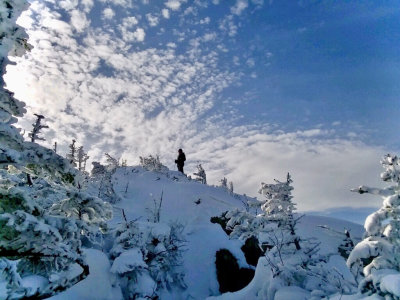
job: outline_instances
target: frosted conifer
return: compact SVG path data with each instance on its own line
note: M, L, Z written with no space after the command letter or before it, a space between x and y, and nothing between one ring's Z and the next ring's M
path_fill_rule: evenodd
M6 290L7 298L18 299L22 298L39 299L50 297L58 292L62 291L81 280L90 273L81 252L81 232L74 218L63 218L49 215L43 204L60 198L75 190L73 184L77 174L71 167L67 160L59 156L53 151L34 143L40 130L45 127L39 123L42 118L38 114L38 120L31 135L32 142L25 142L13 124L25 113L24 104L14 98L12 93L4 89L3 77L6 65L9 61L7 55L21 55L31 47L27 43L26 35L23 29L16 25L16 19L27 6L27 2L20 0L0 1L0 84L0 239L0 273L7 283ZM48 284L44 284L37 289L32 289L24 285L24 278L31 275L39 275L47 279ZM42 181L41 186L53 187L50 193L41 191L37 186L27 187L24 181L26 173L35 175ZM82 267L81 272L76 272L77 264Z
M66 157L73 166L76 167L77 165L77 152L75 144L76 140L74 138L69 146L69 152L66 156Z
M31 132L30 132L28 136L31 138L31 142L35 142L36 140L40 140L44 141L45 139L41 137L38 136L38 135L43 128L50 128L46 125L42 125L41 122L44 117L43 115L33 114L38 117L37 118L36 122L33 124L32 123L33 128Z
M206 175L205 171L202 166L201 164L197 165L198 172L193 174L198 177L195 178L195 180L201 182L203 184L207 184Z
M113 171L119 166L119 162L118 159L115 158L110 155L111 154L105 153L106 159L107 164L106 167L108 171Z
M84 172L86 167L86 163L89 158L89 156L84 152L83 147L84 146L80 146L78 149L77 154L77 158L78 170L82 172Z
M383 203L381 208L367 217L364 225L366 232L364 240L359 243L355 246L348 259L347 264L360 281L359 286L360 291L368 295L373 294L381 295L389 299L396 299L400 298L400 293L398 289L391 288L400 284L400 180L400 160L398 156L388 154L382 159L381 163L385 170L381 175L381 180L392 184L384 188L373 188L365 186L361 186L357 189L351 190L362 194L369 193L383 197Z

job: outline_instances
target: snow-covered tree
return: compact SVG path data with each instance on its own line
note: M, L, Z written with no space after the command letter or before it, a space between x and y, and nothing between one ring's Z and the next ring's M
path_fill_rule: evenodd
M37 117L36 123L32 124L33 128L31 132L30 132L28 136L31 138L31 141L33 144L36 140L40 140L44 141L45 139L41 137L38 136L38 135L43 128L48 128L48 126L46 125L42 125L41 122L43 118L44 120L44 116L42 115L35 114ZM27 180L29 185L32 185L33 183L30 174L27 174Z
M75 144L76 140L74 138L69 146L69 152L66 156L66 157L72 165L76 167L77 159L76 154L77 156L77 152Z
M311 240L301 241L296 229L299 218L294 215L295 206L292 200L292 180L289 174L284 182L276 180L273 184L262 183L259 193L265 195L265 200L258 202L262 212L257 215L237 209L227 213L225 218L228 218L227 229L231 230L230 237L239 239L243 241L253 237L258 240L260 249L264 252L263 262L268 265L268 274L265 274L265 283L259 293L263 299L273 300L277 290L284 286L296 286L311 292L318 299L336 292L343 293L351 293L355 286L343 277L337 270L331 270L327 265L329 256L319 254L318 244Z
M13 299L25 298L34 299L40 299L54 295L81 280L90 272L84 260L81 249L81 234L75 219L49 215L47 209L51 202L65 196L67 192L75 190L74 184L77 173L66 160L52 151L33 142L24 142L23 138L13 124L25 113L24 104L14 98L12 93L4 89L3 77L6 65L9 61L6 55L21 55L30 47L27 43L26 35L21 27L15 25L16 20L22 11L27 5L26 1L16 0L12 1L0 1L0 61L1 69L0 80L1 84L0 89L0 281L6 280L7 297ZM31 275L41 276L49 284L44 284L37 289L24 286L24 277ZM35 175L39 184L29 187L25 184L24 179L26 174ZM32 141L36 140L41 126L39 121L31 136ZM82 272L76 272L77 265L82 266Z
M121 166L123 167L127 167L127 159L121 159Z
M169 225L161 223L141 222L138 221L121 224L115 231L115 242L110 254L113 261L111 271L118 277L125 299L158 299L161 290L170 290L173 288L178 288L185 289L184 275L182 267L182 250L183 240L182 233L183 229L182 225L176 224Z
M16 25L16 20L24 9L27 7L27 2L22 0L11 2L5 1L0 2L0 92L0 166L5 166L11 163L18 163L22 156L20 152L23 147L23 139L18 130L12 125L18 121L16 117L20 117L26 112L24 103L19 101L13 97L13 94L4 88L5 84L3 77L6 69L6 65L10 63L7 55L19 56L23 55L30 47L27 43L27 36L22 27Z
M233 183L231 180L229 183L229 185L228 189L230 194L233 195L234 192Z
M206 173L201 164L200 164L196 166L198 170L197 172L192 175L194 175L196 176L195 181L201 182L203 184L207 184L206 175Z
M148 157L144 157L140 156L140 163L143 168L149 171L156 171L161 172L169 170L167 168L167 167L162 164L160 160L158 155L154 156L150 155Z
M264 204L260 205L265 217L266 217L271 221L277 222L279 227L284 228L293 236L293 241L295 245L297 250L300 250L300 246L299 239L296 235L295 229L296 221L294 217L295 205L292 200L293 196L291 194L293 188L290 184L293 182L289 173L288 172L287 177L285 182L281 182L276 179L274 184L268 184L262 183L260 188L259 193L266 197Z
M106 171L106 167L100 163L98 162L92 162L92 166L91 175L93 177L101 177Z
M107 161L106 167L108 171L113 172L118 166L119 168L119 160L111 156L110 154L106 153L105 152L106 159L106 163Z
M228 189L227 177L226 179L224 176L224 178L220 180L220 186L226 189Z
M40 140L44 141L45 139L41 137L38 136L38 135L43 128L50 128L46 125L42 125L41 122L44 117L43 115L33 114L38 117L37 118L36 122L33 124L32 123L33 128L31 132L30 132L28 136L31 138L31 142L35 142L36 140Z
M82 172L85 172L86 167L86 163L89 158L89 156L84 152L83 147L84 146L80 146L78 149L77 154L77 158L78 170Z
M110 203L115 203L119 201L119 198L115 192L113 186L112 181L112 177L117 167L113 164L109 164L107 167L97 162L92 162L93 168L92 168L90 181L97 187L97 196L102 199ZM111 160L112 162L115 160Z
M367 217L364 227L366 231L364 239L355 246L348 259L347 263L351 270L359 279L359 288L361 292L368 295L375 294L383 296L387 299L400 299L400 291L397 286L400 286L400 160L398 156L388 154L382 158L381 164L385 170L381 175L381 179L391 184L384 188L374 188L363 186L351 191L362 193L369 193L383 197L383 203L381 208Z
M82 234L86 235L93 243L96 237L99 233L98 229L105 230L107 226L105 222L112 218L112 209L111 205L96 197L91 196L84 192L78 191L69 191L66 198L53 204L49 211L50 214L76 220L76 225Z

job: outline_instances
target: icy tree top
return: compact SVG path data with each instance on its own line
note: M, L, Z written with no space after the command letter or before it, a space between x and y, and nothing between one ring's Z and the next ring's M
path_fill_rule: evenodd
M387 154L382 158L381 163L385 170L381 175L382 181L395 183L385 188L374 188L366 186L360 186L359 188L351 190L360 194L367 193L383 196L383 206L377 211L367 217L364 226L369 236L374 235L382 235L388 237L390 237L394 231L393 230L399 226L392 221L399 218L400 194L400 161L398 157L394 155ZM388 220L388 223L383 221Z
M10 62L7 55L16 56L22 56L26 51L31 49L33 47L27 43L27 35L24 29L16 24L17 19L23 11L27 8L28 4L25 0L15 0L13 1L1 1L0 6L0 54L1 58L0 63L0 82L1 86L0 91L0 121L11 124L16 122L16 119L11 117L11 115L18 116L22 116L26 111L24 108L24 103L13 98L13 94L3 88L5 84L3 77L6 71L6 67Z
M381 175L382 180L386 182L392 182L396 183L399 188L400 182L400 159L396 156L391 156L390 154L386 154L388 155L385 155L381 162L381 163L385 169L385 170Z
M295 209L294 204L291 200L294 197L290 194L293 189L291 185L292 181L293 182L289 173L288 172L286 182L281 182L277 180L272 184L261 183L261 187L258 192L266 197L266 202L260 208L267 214L282 214L291 215Z

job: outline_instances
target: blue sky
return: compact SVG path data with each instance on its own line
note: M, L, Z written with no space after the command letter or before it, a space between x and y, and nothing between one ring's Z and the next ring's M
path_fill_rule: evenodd
M196 172L196 163L202 163L212 185L224 176L233 181L236 191L255 196L261 182L270 182L275 178L282 179L291 171L294 180L296 201L300 210L321 210L342 207L374 207L380 205L380 199L360 197L349 192L350 188L363 184L379 185L379 159L388 152L400 150L400 144L397 138L400 108L398 79L400 75L400 9L397 1L331 1L193 0L142 1L124 0L30 0L31 7L19 20L26 27L34 49L24 57L16 59L17 65L9 68L5 78L9 89L27 103L28 113L20 122L21 127L28 129L34 118L33 113L43 113L50 128L46 133L46 146L58 141L61 154L67 151L67 145L73 138L88 151L92 160L102 160L104 151L135 164L142 155L158 154L168 167L173 168L177 148L183 148L188 158L186 173Z

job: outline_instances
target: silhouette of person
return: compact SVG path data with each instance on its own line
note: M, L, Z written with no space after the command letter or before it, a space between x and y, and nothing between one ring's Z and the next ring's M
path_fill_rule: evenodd
M178 152L178 156L176 160L175 161L176 165L177 164L178 171L181 171L179 172L184 173L183 169L184 165L184 163L186 160L185 153L181 150L183 149L179 149Z

